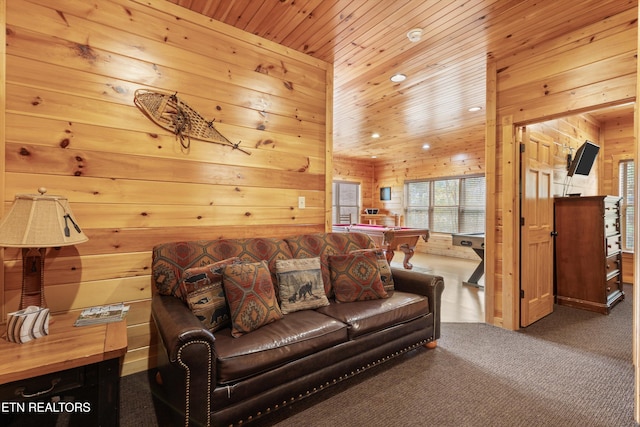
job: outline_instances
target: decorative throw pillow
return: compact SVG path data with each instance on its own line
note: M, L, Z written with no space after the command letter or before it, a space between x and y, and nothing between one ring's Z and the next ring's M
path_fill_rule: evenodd
M192 292L186 297L188 305L194 315L201 321L205 328L213 332L230 325L230 319L221 282L217 285L212 285L200 288L196 291Z
M208 265L186 269L180 282L181 295L184 297L185 301L193 313L203 324L208 329L213 332L229 325L230 319L222 283L222 273L226 265L240 262L239 258L234 257Z
M187 295L204 287L217 283L218 283L222 289L222 279L224 267L230 264L243 262L239 257L232 257L227 259L201 266L186 269L182 274L180 285L180 293L186 298Z
M365 249L354 251L355 252L363 252L368 251L373 252L376 256L380 270L381 279L383 283L383 286L386 292L394 291L394 282L390 266L387 260L386 255L384 250L379 248L375 249Z
M353 252L345 255L337 255L329 256L329 264L331 276L331 281L335 296L337 302L350 302L384 298L388 297L382 282L377 258L373 252Z
M330 304L325 293L321 270L320 257L311 258L280 260L276 260L276 274L278 281L278 286L282 313L286 314L297 311L316 308Z
M266 260L255 263L248 263L232 264L225 267L223 273L223 284L230 310L231 322L231 333L233 337L238 337L282 318L282 313L278 305L270 272Z

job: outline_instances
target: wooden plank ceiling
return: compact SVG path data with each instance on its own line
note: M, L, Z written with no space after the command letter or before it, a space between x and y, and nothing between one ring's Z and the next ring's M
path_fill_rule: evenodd
M487 57L501 58L518 51L535 47L540 42L584 26L629 8L629 2L617 0L588 0L569 2L553 0L167 0L217 20L334 64L334 154L342 156L389 160L424 155L423 144L429 144L431 152L450 152L471 143L484 142L486 68ZM406 33L415 28L422 29L422 38L412 43ZM396 72L406 75L407 79L399 84L389 80ZM467 111L472 107L482 107L476 112ZM377 132L380 138L371 138Z

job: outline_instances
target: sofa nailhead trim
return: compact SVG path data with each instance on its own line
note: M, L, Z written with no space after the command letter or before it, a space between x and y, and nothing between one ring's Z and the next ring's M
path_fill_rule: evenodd
M189 427L190 419L190 392L191 372L188 366L182 361L182 351L188 346L194 344L204 344L208 349L207 391L207 416L206 427L211 427L211 405L210 398L211 394L210 390L211 384L211 380L212 350L209 342L201 340L192 341L182 345L178 351L177 357L177 361L186 372L185 377L185 427Z
M404 348L404 349L387 356L383 359L379 359L375 362L370 363L363 367L351 372L350 374L345 374L333 379L332 381L327 381L325 385L320 384L319 386L314 387L312 391L308 390L306 391L305 396L299 393L298 398L291 397L289 401L283 401L281 406L285 406L298 400L313 394L327 386L334 384L351 377L366 370L371 367L376 366L385 361L389 360L407 352L422 346L427 343L432 341L432 339L426 339L419 342ZM263 413L259 411L255 415L256 418L260 417ZM253 419L253 415L246 418L248 422ZM272 408L267 408L265 413L270 413ZM241 425L244 420L239 420L236 425ZM280 405L276 404L273 409L278 409Z

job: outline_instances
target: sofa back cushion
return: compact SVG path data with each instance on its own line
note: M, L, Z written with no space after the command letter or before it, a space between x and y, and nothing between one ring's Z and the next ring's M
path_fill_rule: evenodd
M330 255L345 254L356 250L365 249L371 249L376 247L375 243L368 235L361 233L322 233L302 235L284 239L288 245L293 258L320 258L322 277L326 295L332 297L332 293L328 258Z
M279 259L291 259L292 255L287 244L284 240L271 238L250 238L248 239L226 239L193 241L173 242L161 244L154 247L152 255L152 281L158 293L165 295L172 295L185 299L180 290L180 281L186 269L203 266L227 259L237 257L245 261L252 262L267 261L273 282L276 283L275 268L275 262Z

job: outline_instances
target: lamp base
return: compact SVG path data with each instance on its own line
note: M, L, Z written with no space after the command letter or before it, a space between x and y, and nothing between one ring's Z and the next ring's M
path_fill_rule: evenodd
M22 290L19 310L24 309L29 306L37 306L43 308L47 307L44 291L44 263L46 248L22 248L23 270L23 277Z

